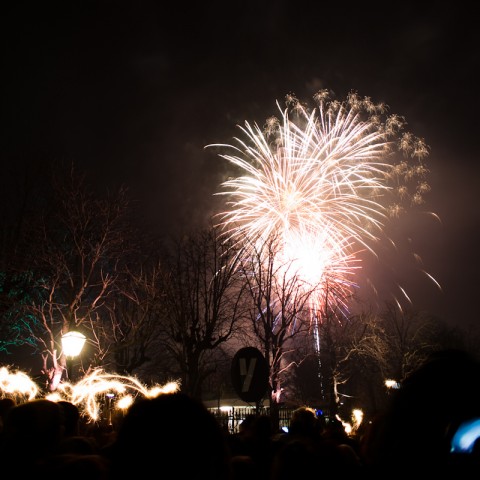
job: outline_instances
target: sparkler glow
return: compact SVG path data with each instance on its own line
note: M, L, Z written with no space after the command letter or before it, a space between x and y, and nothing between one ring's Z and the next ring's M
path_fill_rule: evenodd
M155 385L149 388L134 377L104 372L102 369L97 369L74 384L66 382L60 384L56 391L44 397L52 401L66 400L78 406L83 415L92 421L99 421L102 411L102 406L105 402L105 397L112 394L117 399L113 407L120 410L126 410L138 395L148 398L152 398L162 394L173 393L179 389L179 382L174 381L161 385ZM6 367L1 367L0 372L0 397L8 396L14 399L16 403L32 400L40 394L40 390L33 380L24 372L12 372Z
M99 399L104 399L105 395L113 393L117 396L116 407L123 409L129 406L133 401L135 396L140 395L149 398L157 396L163 393L169 393L178 389L178 383L174 382L167 383L165 386L156 385L150 389L133 377L107 373L101 369L97 369L76 383L72 384L66 382L59 385L56 394L63 394L67 400L77 405L81 406L91 419L95 421L99 419L101 410Z
M354 435L359 428L363 421L364 414L362 410L358 409L353 409L351 415L352 423L342 420L338 413L335 418L340 421L347 435Z
M25 373L20 371L13 371L6 367L0 367L0 396L8 396L13 399L17 403L26 400L32 400L37 396L39 389L35 382Z
M315 289L312 305L313 319L329 305L335 305L343 314L348 312L346 301L357 287L353 274L360 268L360 252L368 252L376 256L376 246L385 235L384 226L389 219L399 216L407 206L423 204L423 195L430 190L425 178L428 171L424 163L429 149L423 140L404 130L405 120L397 115L387 115L387 106L374 104L370 99L351 92L343 102L330 99L329 91L323 90L313 96L318 106L311 111L292 95L287 95L284 111L277 103L282 118L268 118L264 129L246 122L241 129L247 140L235 138L237 145L214 144L209 146L227 148L234 153L220 155L243 173L225 181L219 194L228 196L229 209L220 215L225 235L239 244L249 244L256 248L273 236L280 239L278 264L295 264L295 274L305 280L307 288Z

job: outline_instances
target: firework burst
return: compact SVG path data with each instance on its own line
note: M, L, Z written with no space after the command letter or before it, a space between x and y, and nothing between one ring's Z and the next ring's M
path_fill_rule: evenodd
M360 252L376 255L377 244L384 235L384 226L389 219L399 216L406 208L423 203L423 195L430 190L426 178L428 171L424 163L429 149L423 140L404 130L405 122L401 116L388 114L386 105L373 103L369 97L361 97L352 91L343 102L332 99L327 91L320 91L313 97L317 105L311 111L293 95L287 95L284 109L277 103L281 116L268 118L263 128L247 122L240 128L246 139L236 138L236 145L212 144L232 152L219 154L240 171L240 175L226 180L219 194L228 196L227 210L220 214L220 223L226 236L238 243L258 246L273 236L280 239L279 261L297 265L295 272L316 289L315 310L329 304L346 309L346 300L357 286L354 274L360 267Z

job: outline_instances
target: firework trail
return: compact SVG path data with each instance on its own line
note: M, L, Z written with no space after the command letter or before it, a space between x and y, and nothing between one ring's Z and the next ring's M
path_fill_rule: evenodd
M354 274L360 267L360 253L367 252L374 255L381 238L385 237L384 226L389 219L399 216L406 208L423 203L423 195L430 190L426 178L428 171L424 163L429 149L423 140L404 130L405 122L402 117L387 114L387 106L374 104L370 99L351 92L343 102L331 99L328 91L324 90L315 94L316 107L310 110L293 95L287 95L285 110L278 105L281 116L269 118L263 128L247 122L240 128L246 139L236 138L236 145L221 144L209 145L229 150L231 154L219 154L242 173L223 182L220 195L226 195L228 209L219 215L225 236L239 244L249 244L253 249L274 236L280 239L280 261L296 265L296 272L316 290L313 308L317 314L333 304L346 314L346 301L357 287Z

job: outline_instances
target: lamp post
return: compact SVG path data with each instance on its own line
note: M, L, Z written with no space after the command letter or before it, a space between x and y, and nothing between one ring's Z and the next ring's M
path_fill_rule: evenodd
M72 363L73 359L78 356L81 352L85 343L86 339L85 335L77 331L70 331L64 334L63 334L61 339L63 351L66 357L67 365L67 374L69 381L73 381Z

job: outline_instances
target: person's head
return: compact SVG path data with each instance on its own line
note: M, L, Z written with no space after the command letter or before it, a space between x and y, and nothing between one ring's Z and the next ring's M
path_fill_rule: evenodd
M78 407L74 404L68 401L63 400L58 402L57 402L63 410L64 417L65 431L65 436L76 436L79 432L80 412Z
M64 422L63 411L57 403L44 399L35 399L12 407L6 416L2 439L2 447L3 463L11 463L11 465L21 465L25 468L32 468L39 462L43 462L51 455L55 454L64 436Z
M132 471L137 475L148 474L160 468L172 468L180 478L197 477L215 479L229 479L231 474L230 455L224 433L216 419L201 402L181 393L163 394L153 399L143 399L133 404L128 411L119 429L111 451L112 467L114 476Z
M297 478L308 478L312 477L312 473L318 472L322 466L319 453L314 443L310 438L301 436L293 438L280 446L273 456L271 467L271 480L285 480Z
M15 402L12 398L8 397L2 397L4 398L0 398L0 433L3 429L3 427L5 419L7 415L11 408L15 407Z
M273 428L272 424L271 417L267 415L260 415L257 416L253 425L254 434L259 438L268 439L272 436L273 432Z
M15 402L12 398L8 397L2 397L4 398L0 398L0 417L5 417L9 410L17 404Z
M445 350L434 353L427 361L408 376L401 384L400 389L396 391L388 410L385 415L377 437L378 452L377 461L383 464L399 463L407 468L412 464L429 469L434 464L441 471L444 465L448 464L451 447L451 439L448 434L451 427L471 418L480 418L480 364L464 352L456 350Z
M254 425L257 417L255 414L248 414L239 425L239 433L242 434L251 434Z
M293 411L290 421L289 432L290 435L312 436L317 436L322 432L323 424L317 417L316 412L313 408L302 406Z

